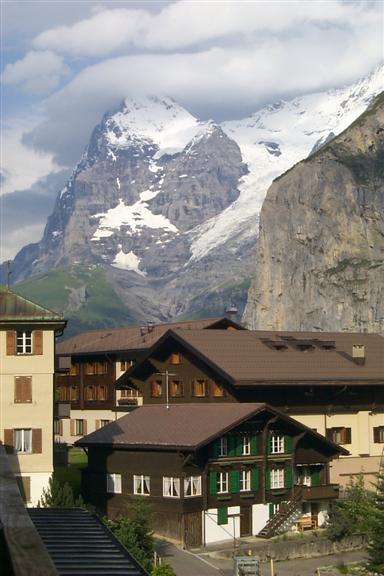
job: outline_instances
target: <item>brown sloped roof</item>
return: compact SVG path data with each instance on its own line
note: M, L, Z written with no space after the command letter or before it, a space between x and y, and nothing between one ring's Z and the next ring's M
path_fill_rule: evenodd
M63 315L48 309L20 295L13 292L6 288L0 288L0 322L17 321L55 321L64 322Z
M275 414L295 428L304 431L326 445L336 453L349 454L346 450L320 435L304 425L264 403L221 403L216 405L212 404L171 404L168 409L165 405L143 405L124 416L75 442L76 446L104 446L125 447L147 449L184 449L193 451L207 444L221 435L234 428L242 422L261 412L267 412Z
M57 344L56 351L58 355L91 354L107 352L125 351L150 348L162 335L170 329L203 329L212 327L223 322L236 326L234 322L223 317L168 323L157 324L146 326L134 325L117 328L106 329L106 328L83 332Z
M175 338L199 357L234 385L249 385L260 382L275 383L308 383L326 381L358 382L370 380L384 385L384 338L375 334L348 333L290 332L232 331L188 330L188 331L170 331L168 336ZM365 346L365 362L362 366L352 360L352 348L354 344ZM140 368L140 363L127 373L127 377L138 375ZM305 346L311 343L314 347L306 351L299 350L298 345ZM286 346L281 350L275 349L271 343Z

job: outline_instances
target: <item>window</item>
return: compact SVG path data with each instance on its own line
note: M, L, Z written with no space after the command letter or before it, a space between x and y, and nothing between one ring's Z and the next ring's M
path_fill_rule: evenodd
M106 374L107 372L107 363L98 361L96 362L87 362L85 365L85 374L88 375L95 375Z
M14 447L16 452L23 453L32 453L32 429L15 429L14 432Z
M275 489L284 488L284 468L275 468L270 471L270 485L271 489Z
M192 477L188 477L184 478L184 496L187 497L200 496L202 492L201 489L201 476L190 476Z
M14 403L32 403L32 376L16 376L14 380Z
M133 491L135 495L149 495L150 493L150 478L149 476L141 475L134 475L133 478Z
M75 376L79 374L79 364L71 364L70 368L69 369L69 375L71 376Z
M112 473L114 474L107 474L107 492L109 493L113 493L118 494L122 493L122 489L121 476L120 474L116 474Z
M221 437L219 440L219 452L218 456L223 457L223 456L227 456L228 452L228 442L227 437Z
M112 421L108 419L101 419L100 422L100 427L103 427L107 425Z
M124 360L120 361L120 371L125 371L129 369L133 364L134 363L130 360Z
M97 398L97 390L95 386L89 385L91 386L86 386L85 391L85 400L88 401L95 401Z
M332 441L337 444L351 444L351 428L339 427L332 428L326 428L326 437Z
M246 435L247 436L243 436L242 441L242 455L250 455L251 453L251 440L250 436Z
M84 420L82 419L77 419L75 420L74 421L74 435L79 436L81 436L85 434L85 429Z
M180 397L183 395L182 386L182 381L180 380L171 380L169 386L169 392L171 397Z
M16 331L16 354L32 354L32 331Z
M216 475L216 490L218 494L225 493L229 492L228 491L228 473L226 472L218 472Z
M97 399L101 401L103 401L107 400L107 386L103 385L99 385L97 389Z
M192 395L196 397L205 397L206 395L206 390L207 386L206 385L206 381L203 379L196 379L192 381Z
M175 365L181 364L181 355L179 352L175 352L171 354L169 360L170 364Z
M179 498L180 496L180 478L168 477L163 477L163 496L166 497L170 497Z
M378 427L374 427L373 432L374 430L374 443L384 443L384 426L380 426Z
M240 474L240 490L241 492L250 491L251 489L251 471L249 470L242 470Z
M154 397L161 397L162 393L162 381L160 380L153 380L151 383L151 396Z
M130 388L126 388L128 389L121 389L120 394L121 398L137 398L138 396L138 392L136 389Z
M63 433L62 419L54 419L54 434L57 435L61 436Z
M215 382L213 382L213 392L212 392L214 397L221 397L225 396L225 391L223 387L219 384Z
M273 454L280 453L284 453L284 436L279 434L272 434L271 438L270 439L270 445L271 453Z
M70 390L69 391L69 399L74 402L78 401L78 387L76 386L71 386Z

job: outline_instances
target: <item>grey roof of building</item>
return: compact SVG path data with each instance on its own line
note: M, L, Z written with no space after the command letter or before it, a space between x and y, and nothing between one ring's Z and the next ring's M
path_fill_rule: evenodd
M54 563L59 575L66 576L94 576L103 574L107 576L148 576L147 572L136 561L105 525L95 516L84 510L79 509L51 508L30 508L28 512Z
M0 322L29 321L46 321L65 322L62 314L55 312L20 295L13 292L7 288L0 288Z
M83 332L72 337L57 344L56 351L57 355L73 355L121 352L132 350L144 350L153 346L161 336L170 329L177 330L214 328L216 325L227 324L241 329L241 326L224 317L219 317L197 320L141 325L133 325L117 328L105 328Z
M186 330L184 331L169 331L157 345L162 346L167 338L174 338L234 385L251 385L260 382L292 385L302 383L342 382L357 383L373 382L384 385L384 338L376 334L356 333L283 332L207 330ZM354 361L352 354L353 345L364 345L365 362L360 364ZM120 380L138 377L143 360L126 373Z
M309 434L333 449L335 453L349 453L342 448L295 420L266 404L262 403L230 403L210 404L172 404L168 407L164 405L144 405L137 408L128 414L78 440L75 444L79 446L104 446L125 447L145 449L182 449L193 451L204 446L249 418L262 412L268 412L273 415L277 415L288 424Z

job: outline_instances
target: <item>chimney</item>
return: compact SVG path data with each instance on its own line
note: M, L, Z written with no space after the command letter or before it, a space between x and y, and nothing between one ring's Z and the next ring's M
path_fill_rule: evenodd
M153 321L147 321L147 325L148 333L152 332L154 328L155 324Z
M352 357L354 362L359 365L364 365L365 363L365 346L360 344L354 344L352 347Z
M237 318L238 311L237 307L233 304L231 304L226 308L225 313L225 317L234 322L236 321L236 316Z

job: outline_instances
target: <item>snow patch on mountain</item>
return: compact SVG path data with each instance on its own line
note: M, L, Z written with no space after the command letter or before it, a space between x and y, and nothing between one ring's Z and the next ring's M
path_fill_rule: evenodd
M178 230L166 217L160 214L153 214L148 207L148 201L155 197L160 192L147 189L140 194L140 199L132 205L126 205L121 198L117 206L108 210L106 213L93 214L93 218L99 219L99 225L92 238L92 241L98 241L102 238L113 234L115 230L120 230L123 226L125 229L125 233L132 236L144 228L159 229L177 234Z
M145 272L139 269L141 259L132 251L126 253L122 250L120 244L120 251L116 254L115 258L112 263L112 267L113 266L120 269L133 271L141 275L145 276Z
M266 106L249 117L242 120L225 122L220 126L228 136L237 142L241 150L244 162L248 165L249 173L240 180L240 195L234 203L219 214L190 231L192 260L201 259L211 251L240 233L242 239L252 236L257 236L260 210L268 188L275 178L309 155L319 141L325 142L331 133L338 134L348 127L359 115L363 113L372 99L384 89L384 65L369 76L346 88L302 96L290 101L280 101L273 105Z

